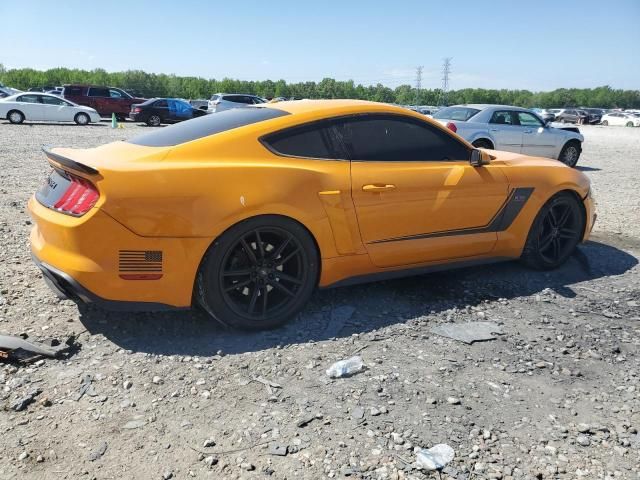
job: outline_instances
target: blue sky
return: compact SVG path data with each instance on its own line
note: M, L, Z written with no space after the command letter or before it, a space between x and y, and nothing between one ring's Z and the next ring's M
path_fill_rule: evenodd
M319 80L326 76L366 84L379 82L392 87L415 82L415 66L424 65L423 88L440 87L442 57L453 57L450 87L520 88L546 90L562 87L591 87L608 84L615 88L640 89L640 0L538 0L533 2L512 0L396 1L256 1L218 2L202 0L142 0L91 2L76 0L56 1L0 0L0 62L7 67L30 67L40 69L62 66L113 71L132 69L216 78L266 79L294 81Z

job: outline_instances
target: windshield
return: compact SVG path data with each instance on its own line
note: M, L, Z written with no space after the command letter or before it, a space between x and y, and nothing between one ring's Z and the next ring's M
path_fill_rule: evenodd
M437 113L433 115L433 119L441 119L462 121L466 121L473 116L481 110L468 107L455 107L448 107L438 111Z

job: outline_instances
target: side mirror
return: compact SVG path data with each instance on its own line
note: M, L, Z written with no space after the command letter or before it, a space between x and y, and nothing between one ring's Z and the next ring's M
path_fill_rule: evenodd
M471 166L478 167L489 164L491 160L491 156L486 152L479 149L473 149L471 152L469 162Z

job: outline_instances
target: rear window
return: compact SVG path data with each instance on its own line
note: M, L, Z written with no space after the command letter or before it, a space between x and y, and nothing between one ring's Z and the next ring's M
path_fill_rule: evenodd
M129 140L128 143L145 146L162 147L173 146L216 134L222 132L255 123L280 117L290 113L274 108L254 108L232 109L204 116L163 128L153 132L137 136Z
M481 110L468 107L448 107L438 111L432 118L436 119L466 121L473 116Z

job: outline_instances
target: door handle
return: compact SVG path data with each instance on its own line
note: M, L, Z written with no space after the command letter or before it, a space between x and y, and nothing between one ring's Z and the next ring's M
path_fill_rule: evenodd
M496 128L491 128L490 131L492 132L496 132L499 130Z
M375 193L385 191L390 191L396 189L396 186L392 184L367 184L362 187L363 192L368 192Z
M525 130L524 133L527 134L531 134L532 132L532 130Z

